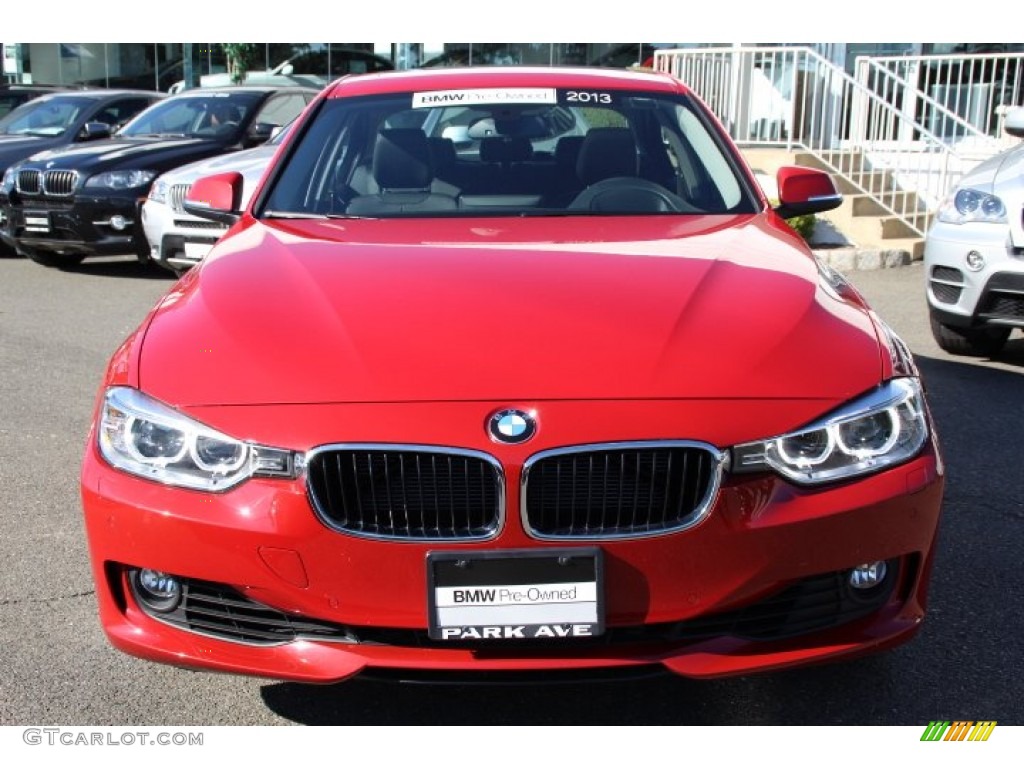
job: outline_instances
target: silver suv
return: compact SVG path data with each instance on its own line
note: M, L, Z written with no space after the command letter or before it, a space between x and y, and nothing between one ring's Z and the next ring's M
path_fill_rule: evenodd
M924 259L927 283L927 296L933 335L940 348L953 354L992 356L1001 351L1014 327L1024 329L1024 142L982 163L963 177L958 186L942 205L926 239ZM1006 115L1005 129L1011 136L1024 137L1024 108L1017 108Z

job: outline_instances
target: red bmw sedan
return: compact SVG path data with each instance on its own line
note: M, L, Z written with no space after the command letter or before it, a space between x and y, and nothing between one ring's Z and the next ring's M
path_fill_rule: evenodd
M672 672L695 678L739 674L848 657L906 642L922 624L941 504L944 470L918 373L908 349L842 276L818 261L784 219L840 204L828 175L795 166L778 172L779 203L772 207L720 125L686 85L665 75L583 69L504 69L384 73L338 79L308 107L243 211L238 173L196 181L185 207L232 227L203 263L177 283L112 357L99 397L80 479L101 621L113 645L129 653L168 664L308 682L335 682L361 673Z

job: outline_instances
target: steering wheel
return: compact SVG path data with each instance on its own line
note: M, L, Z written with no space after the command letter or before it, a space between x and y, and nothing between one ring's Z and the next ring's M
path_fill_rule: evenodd
M585 210L612 213L661 213L666 212L699 213L700 210L660 185L648 180L637 177L611 177L591 185L578 194L568 207L569 210Z

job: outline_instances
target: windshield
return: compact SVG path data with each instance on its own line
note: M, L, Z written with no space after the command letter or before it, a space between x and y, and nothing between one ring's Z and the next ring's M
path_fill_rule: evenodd
M24 104L8 114L0 122L0 134L11 135L26 135L46 137L59 135L73 125L83 110L93 103L90 99L71 96L57 96L48 98L37 99Z
M123 136L171 136L205 138L229 138L240 132L241 126L247 123L251 113L262 97L262 92L246 92L232 93L207 92L194 94L184 94L158 103L143 112L123 128L118 135Z
M610 90L598 92L540 88L519 88L415 93L327 100L298 141L256 213L266 216L337 216L382 218L408 216L693 214L755 212L755 201L736 170L740 167L703 112L689 99L675 95Z

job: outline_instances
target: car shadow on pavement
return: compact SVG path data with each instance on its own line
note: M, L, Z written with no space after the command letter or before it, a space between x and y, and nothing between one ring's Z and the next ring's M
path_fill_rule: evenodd
M177 279L173 273L153 263L141 263L134 256L122 259L87 260L77 264L56 267L61 271L69 273L79 273L103 277L157 279L173 282Z
M917 357L945 456L946 488L927 617L918 635L904 646L861 659L754 676L704 681L665 676L630 681L519 685L413 684L358 678L335 685L320 686L286 683L264 685L260 692L267 707L285 719L306 724L382 725L527 724L594 725L924 725L937 718L995 719L1001 722L1024 722L1024 706L1016 691L1020 663L1018 638L1024 636L1024 612L1019 607L1020 526L1024 523L1024 502L1019 495L1020 458L1024 453L1024 434L1018 418L1023 381L1019 372L990 366L983 361ZM998 360L1024 366L1024 343L1015 341Z
M711 681L689 680L667 673L643 680L514 684L505 685L477 684L400 683L358 678L337 685L319 686L285 683L262 687L263 702L275 713L294 722L311 725L629 725L851 724L863 722L890 722L834 701L831 707L827 701L839 685L852 699L868 699L880 680L888 678L890 661L881 656L814 669ZM739 703L753 700L762 704L753 712Z

